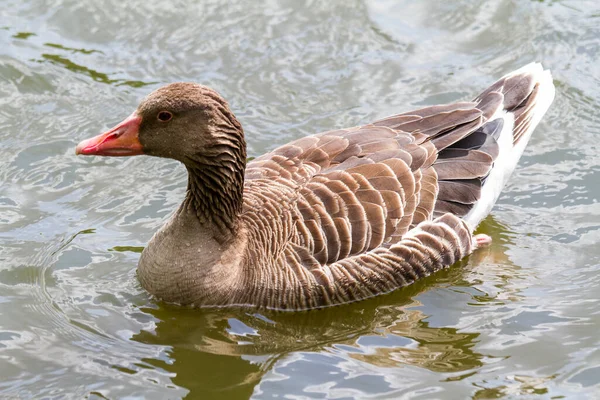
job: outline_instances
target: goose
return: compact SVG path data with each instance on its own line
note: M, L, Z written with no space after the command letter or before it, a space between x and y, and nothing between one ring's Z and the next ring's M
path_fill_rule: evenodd
M352 302L388 293L449 266L491 242L490 236L472 233L491 210L518 161L532 133L553 101L555 91L551 74L538 63L531 63L502 77L472 101L431 106L377 120L367 125L328 131L289 142L247 163L244 130L225 100L214 90L200 84L183 82L169 84L150 93L130 116L109 131L77 144L76 155L120 156L147 155L178 160L185 165L188 175L186 197L162 227L156 232L141 254L136 275L144 289L161 301L196 307L251 307L281 310L307 310Z

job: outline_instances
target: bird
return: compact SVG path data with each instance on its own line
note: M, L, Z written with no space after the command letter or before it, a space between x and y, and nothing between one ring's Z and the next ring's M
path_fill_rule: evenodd
M491 242L489 235L473 233L481 221L489 214L525 148L532 133L554 100L555 90L551 74L538 63L531 63L500 78L473 100L430 106L380 119L365 125L328 131L294 140L248 162L244 130L227 102L214 89L189 81L172 83L152 91L124 121L101 135L80 142L76 147L77 155L120 156L147 155L177 160L185 166L188 175L185 199L144 248L138 263L137 276L144 289L160 301L194 307L245 307L292 311L315 309L357 301L398 290L451 265Z

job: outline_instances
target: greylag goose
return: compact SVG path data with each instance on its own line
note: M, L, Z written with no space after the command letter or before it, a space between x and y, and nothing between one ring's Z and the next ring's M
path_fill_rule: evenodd
M491 209L521 155L533 131L555 98L551 73L535 62L501 78L472 101L432 106L385 118L367 125L325 132L293 141L247 163L244 131L226 102L216 91L195 83L172 83L149 94L128 118L105 133L77 144L77 155L127 156L143 154L179 160L188 170L187 192L181 205L153 237L141 255L137 275L145 290L163 301L194 306L251 306L282 310L303 310L347 303L393 291L456 262L492 240L485 235L473 235L473 231Z

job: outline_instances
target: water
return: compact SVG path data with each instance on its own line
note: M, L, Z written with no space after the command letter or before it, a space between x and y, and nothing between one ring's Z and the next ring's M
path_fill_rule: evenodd
M600 160L600 7L596 1L326 1L229 2L45 0L1 0L0 13L0 398L201 398L465 398L595 398L600 395ZM452 268L402 291L360 303L314 312L282 314L249 310L192 310L166 306L148 297L135 278L135 264L144 245L184 196L185 170L176 163L147 157L120 159L75 157L73 146L119 122L133 110L140 98L163 83L179 80L199 81L217 89L227 98L246 129L250 155L255 156L291 140L331 128L356 125L419 106L470 98L507 72L537 59L553 71L558 92L554 104L537 130L505 192L480 230L493 236L493 245Z

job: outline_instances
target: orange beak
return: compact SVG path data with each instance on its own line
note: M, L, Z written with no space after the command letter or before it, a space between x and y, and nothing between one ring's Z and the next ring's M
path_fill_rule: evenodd
M103 134L97 136L83 141L78 144L76 148L76 155L82 155L120 156L130 156L143 154L142 146L139 140L139 130L142 118L135 113L133 113L121 123Z

